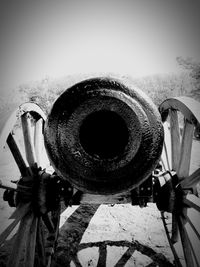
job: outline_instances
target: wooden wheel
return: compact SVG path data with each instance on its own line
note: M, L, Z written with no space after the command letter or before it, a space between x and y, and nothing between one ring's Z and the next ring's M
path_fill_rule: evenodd
M180 97L168 99L161 104L159 108L164 125L165 135L165 140L161 159L161 163L164 171L167 171L163 177L166 178L164 182L171 180L169 189L168 200L161 198L159 202L162 217L169 242L175 257L176 266L188 266L186 267L200 266L200 256L199 252L200 242L200 229L199 225L200 219L200 193L199 189L200 175L200 103L188 97ZM164 202L168 201L167 209L163 205L162 201ZM167 214L166 211L170 211L172 215ZM161 194L165 191L161 190Z
M8 189L7 196L4 196L8 201L15 202L16 209L9 219L11 222L5 230L0 234L0 246L5 243L6 238L17 228L18 229L13 242L13 248L8 260L8 266L16 267L19 266L50 266L51 258L56 240L59 226L60 208L58 202L50 211L46 209L45 188L40 185L45 183L45 179L50 177L53 171L50 165L45 151L43 139L43 128L46 117L42 110L35 103L26 103L14 109L10 108L5 112L1 118L1 128L0 139L1 159L8 152L13 157L19 172L15 171L15 177L10 178L11 173L3 174L5 175L1 180L1 187ZM19 179L16 184L11 183L10 179ZM49 175L45 172L44 168L48 169ZM11 195L9 200L8 193Z

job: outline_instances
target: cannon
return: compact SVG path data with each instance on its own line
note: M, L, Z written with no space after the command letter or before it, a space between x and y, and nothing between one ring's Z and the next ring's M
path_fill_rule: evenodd
M19 266L22 255L26 266L50 266L58 235L61 200L64 200L66 206L84 202L88 195L93 196L111 196L116 203L122 195L133 204L141 205L147 201L155 201L161 213L167 236L175 258L176 266L182 266L175 248L175 243L180 242L184 250L186 266L200 266L200 261L196 246L200 241L197 220L200 216L200 204L198 186L200 178L200 169L191 169L192 142L199 142L200 122L199 103L191 98L185 97L174 98L165 100L158 109L150 99L141 91L131 84L120 80L105 77L83 80L67 89L58 98L54 103L48 116L35 103L26 103L14 108L10 107L3 116L0 139L1 150L7 144L18 167L20 179L16 183L8 184L1 181L1 187L5 189L4 198L12 206L17 206L11 217L13 221L0 236L0 244L4 243L7 237L20 222L9 261L7 266ZM172 216L172 226L169 230L165 220L165 212L170 212ZM46 228L46 234L45 241L41 233L41 228ZM24 142L17 141L17 136L21 136ZM105 198L101 198L101 202L105 203Z
M55 102L47 119L44 132L45 144L50 161L58 175L66 179L75 187L82 191L101 194L110 194L122 192L129 190L139 185L147 178L158 163L162 149L163 139L163 129L159 114L155 106L149 99L134 88L129 88L114 80L104 78L87 80L73 86L64 92Z

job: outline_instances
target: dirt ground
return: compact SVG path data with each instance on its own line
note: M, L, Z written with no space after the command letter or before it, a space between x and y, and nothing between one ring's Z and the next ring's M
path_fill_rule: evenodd
M109 266L127 266L173 266L173 257L166 238L159 212L154 204L148 204L148 207L142 209L137 206L132 206L129 204L117 204L113 206L109 205L82 205L69 208L61 215L60 229L60 233L55 259L54 266Z
M173 256L168 244L160 216L160 214L154 204L150 204L145 208L142 209L137 206L131 206L130 204L102 205L92 204L94 205L81 204L83 205L69 207L61 214L60 231L57 248L53 263L53 267L64 266L68 266L72 267L79 266L109 266L107 267L116 266L137 266L173 266ZM12 237L10 237L6 244L0 251L0 266L4 267L11 251ZM12 209L6 206L1 198L1 223L1 228L4 228L9 222L6 217L11 213Z

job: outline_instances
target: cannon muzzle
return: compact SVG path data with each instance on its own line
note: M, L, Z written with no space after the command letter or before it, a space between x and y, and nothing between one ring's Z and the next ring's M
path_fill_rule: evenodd
M58 175L67 180L75 187L79 190L95 194L113 194L127 191L136 187L148 178L152 171L158 163L162 149L163 141L163 129L159 114L156 107L153 103L143 92L124 82L109 78L93 78L76 84L66 90L55 102L47 119L44 132L46 149L51 163Z

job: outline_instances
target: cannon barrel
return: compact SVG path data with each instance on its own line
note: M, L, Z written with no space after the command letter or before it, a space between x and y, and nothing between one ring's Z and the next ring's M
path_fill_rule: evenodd
M104 77L106 78L94 78L82 81L74 85L61 94L55 102L47 118L45 125L44 133L46 150L51 163L58 175L67 180L76 188L82 191L97 194L112 194L124 192L135 188L148 178L152 171L158 163L161 153L163 144L163 129L159 113L156 107L153 103L144 93L133 86L123 81Z

